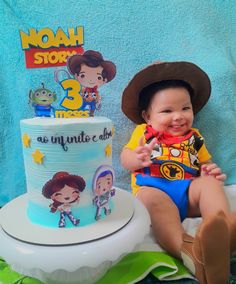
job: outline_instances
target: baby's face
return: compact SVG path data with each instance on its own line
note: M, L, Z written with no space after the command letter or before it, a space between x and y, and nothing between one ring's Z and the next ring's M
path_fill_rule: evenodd
M158 131L162 132L167 133L173 136L180 136L185 135L192 126L194 116L191 102L189 93L186 89L181 87L175 88L170 88L159 91L153 97L147 112L143 112L143 114L145 121Z

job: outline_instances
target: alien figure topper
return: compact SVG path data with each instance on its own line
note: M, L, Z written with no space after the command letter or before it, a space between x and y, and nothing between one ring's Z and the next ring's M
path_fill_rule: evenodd
M42 88L39 88L34 91L30 90L29 95L29 102L34 108L35 112L35 116L42 117L51 117L53 109L52 104L57 98L56 94L51 91L50 90L45 88L44 84L42 82Z

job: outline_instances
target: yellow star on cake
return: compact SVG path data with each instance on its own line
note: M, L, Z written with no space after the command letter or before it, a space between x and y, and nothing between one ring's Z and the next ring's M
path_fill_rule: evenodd
M34 153L32 153L32 157L33 157L35 163L40 164L44 163L43 162L44 155L42 154L40 150L36 149Z
M30 146L31 139L30 138L28 135L28 134L25 133L22 137L22 140L24 147L29 148Z
M110 157L110 156L112 152L112 148L111 144L108 144L105 149L105 155L106 157Z

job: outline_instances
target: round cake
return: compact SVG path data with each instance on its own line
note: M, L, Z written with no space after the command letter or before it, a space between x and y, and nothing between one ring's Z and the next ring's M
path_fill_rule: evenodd
M23 153L26 177L28 202L27 215L31 222L40 225L55 228L68 228L85 226L104 218L112 212L114 205L112 201L115 191L113 187L114 175L114 171L112 167L112 138L114 131L112 123L109 119L104 117L72 118L67 119L53 118L38 117L20 121L23 149Z

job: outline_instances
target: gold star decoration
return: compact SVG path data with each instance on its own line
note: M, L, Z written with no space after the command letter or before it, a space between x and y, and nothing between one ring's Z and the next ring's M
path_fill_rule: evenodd
M108 144L105 149L105 155L106 157L110 157L112 152L112 148L111 144Z
M30 146L31 139L30 139L29 135L25 133L22 137L22 140L24 147L29 148Z
M42 164L43 162L44 155L42 154L40 150L36 149L34 153L32 153L32 155L34 162L38 164Z

